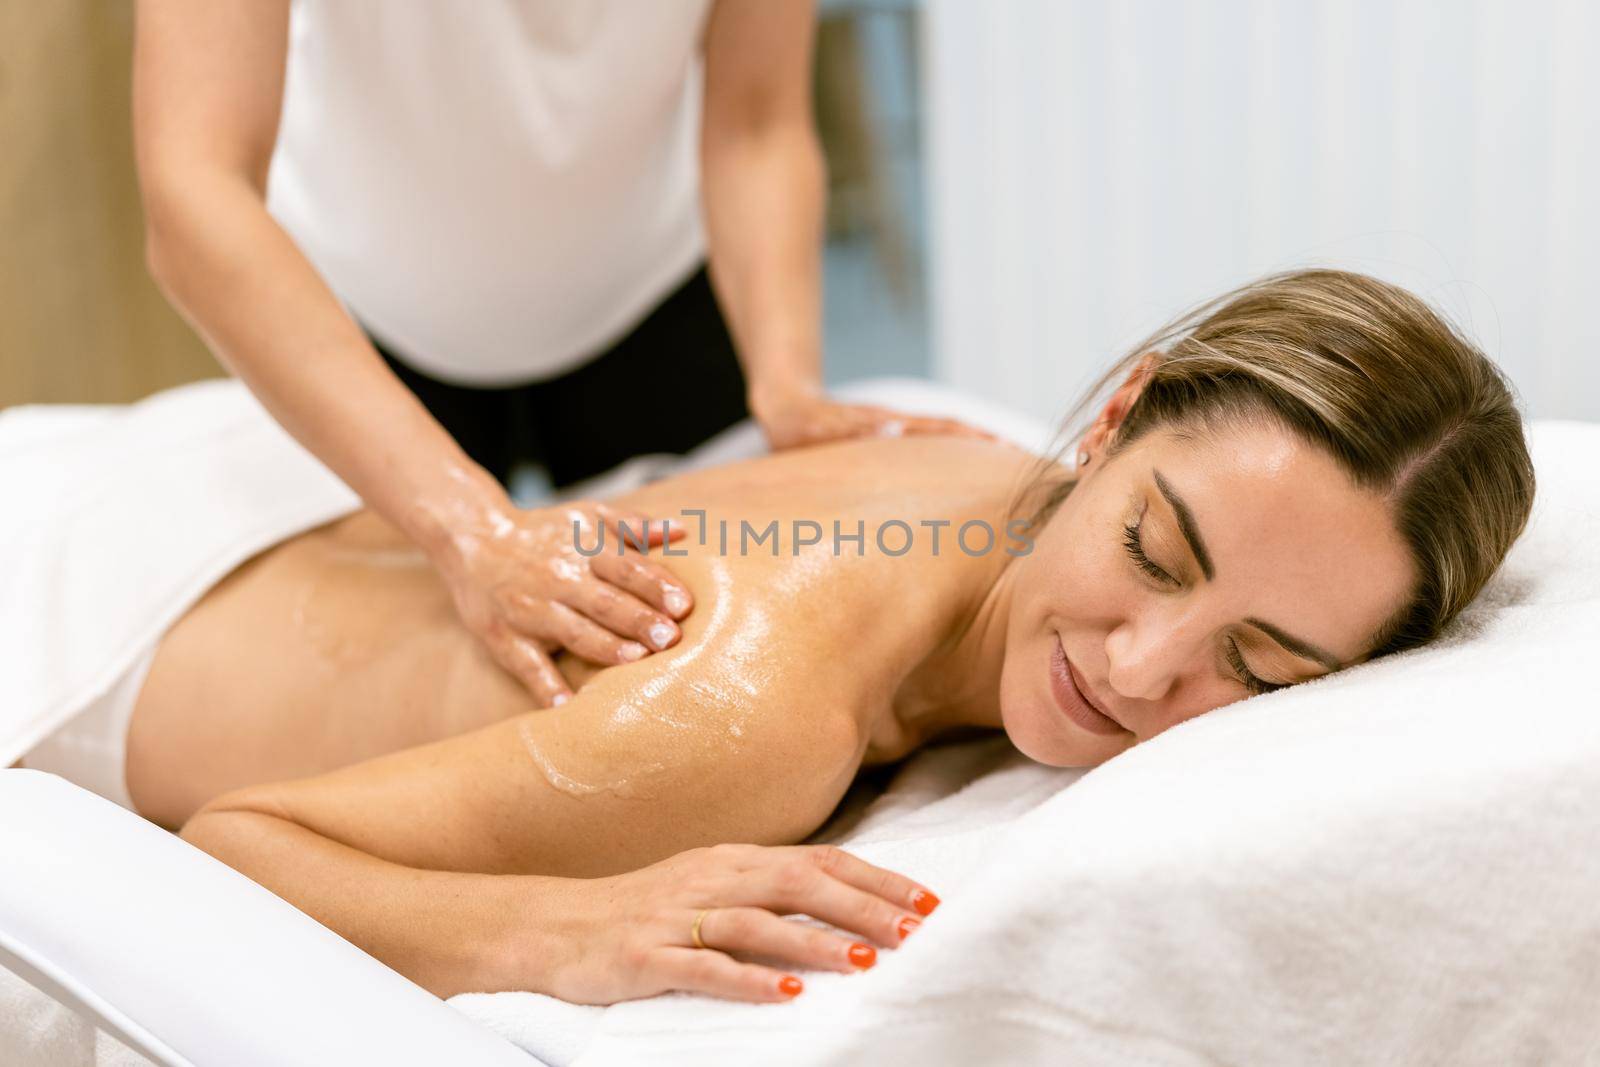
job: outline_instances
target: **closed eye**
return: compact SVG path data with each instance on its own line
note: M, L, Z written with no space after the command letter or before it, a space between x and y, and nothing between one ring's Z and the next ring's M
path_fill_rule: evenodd
M1228 661L1238 680L1254 695L1258 695L1286 688L1286 684L1269 682L1261 679L1252 672L1244 662L1234 638L1230 637L1226 641Z
M1162 583L1172 586L1177 586L1181 583L1149 558L1143 547L1141 533L1143 515L1138 522L1124 525L1123 543L1126 551L1136 567L1149 576Z

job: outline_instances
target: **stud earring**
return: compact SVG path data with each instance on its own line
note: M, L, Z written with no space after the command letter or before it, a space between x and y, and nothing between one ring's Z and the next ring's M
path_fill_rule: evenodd
M1087 450L1080 450L1077 459L1077 466L1081 468L1087 465L1089 461L1089 454Z

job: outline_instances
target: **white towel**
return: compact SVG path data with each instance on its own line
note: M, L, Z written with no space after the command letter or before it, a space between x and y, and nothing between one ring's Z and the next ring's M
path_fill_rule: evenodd
M0 412L0 708L0 767L9 764L111 686L120 674L215 583L242 561L289 536L351 512L360 501L342 482L294 442L236 380L213 380L168 390L131 406L22 406Z

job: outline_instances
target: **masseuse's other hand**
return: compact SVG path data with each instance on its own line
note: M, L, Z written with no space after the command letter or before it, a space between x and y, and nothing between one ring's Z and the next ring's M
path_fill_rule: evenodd
M796 392L768 400L752 400L752 413L774 451L850 438L928 434L951 434L998 440L994 434L955 419L909 414L877 406L836 402L818 393Z
M497 509L455 526L440 570L450 587L460 617L502 667L521 681L542 708L563 702L573 695L548 653L559 647L598 664L623 664L675 644L681 634L674 620L686 617L693 604L688 590L671 572L631 547L646 528L650 547L662 544L662 523L599 503L577 500L536 509ZM592 553L603 525L604 550L587 556L578 551L579 544ZM630 540L620 540L619 522L627 525ZM673 540L687 531L673 529Z
M913 881L832 846L771 847L742 844L725 844L686 851L643 869L608 878L584 881L578 898L562 906L561 928L567 932L553 958L528 962L548 975L546 992L579 1003L608 1004L678 989L745 1001L782 1002L802 992L802 981L789 970L805 968L850 973L873 966L877 947L896 948L938 904L938 897ZM787 914L801 914L825 921L844 934L781 918ZM704 948L693 945L694 922L705 909L698 932Z

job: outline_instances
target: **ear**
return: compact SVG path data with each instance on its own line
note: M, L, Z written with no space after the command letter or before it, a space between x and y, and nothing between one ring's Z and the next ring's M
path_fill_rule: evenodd
M1142 392L1160 358L1160 353L1152 351L1144 354L1130 371L1127 377L1111 396L1081 441L1078 455L1080 468L1100 456L1121 425Z

